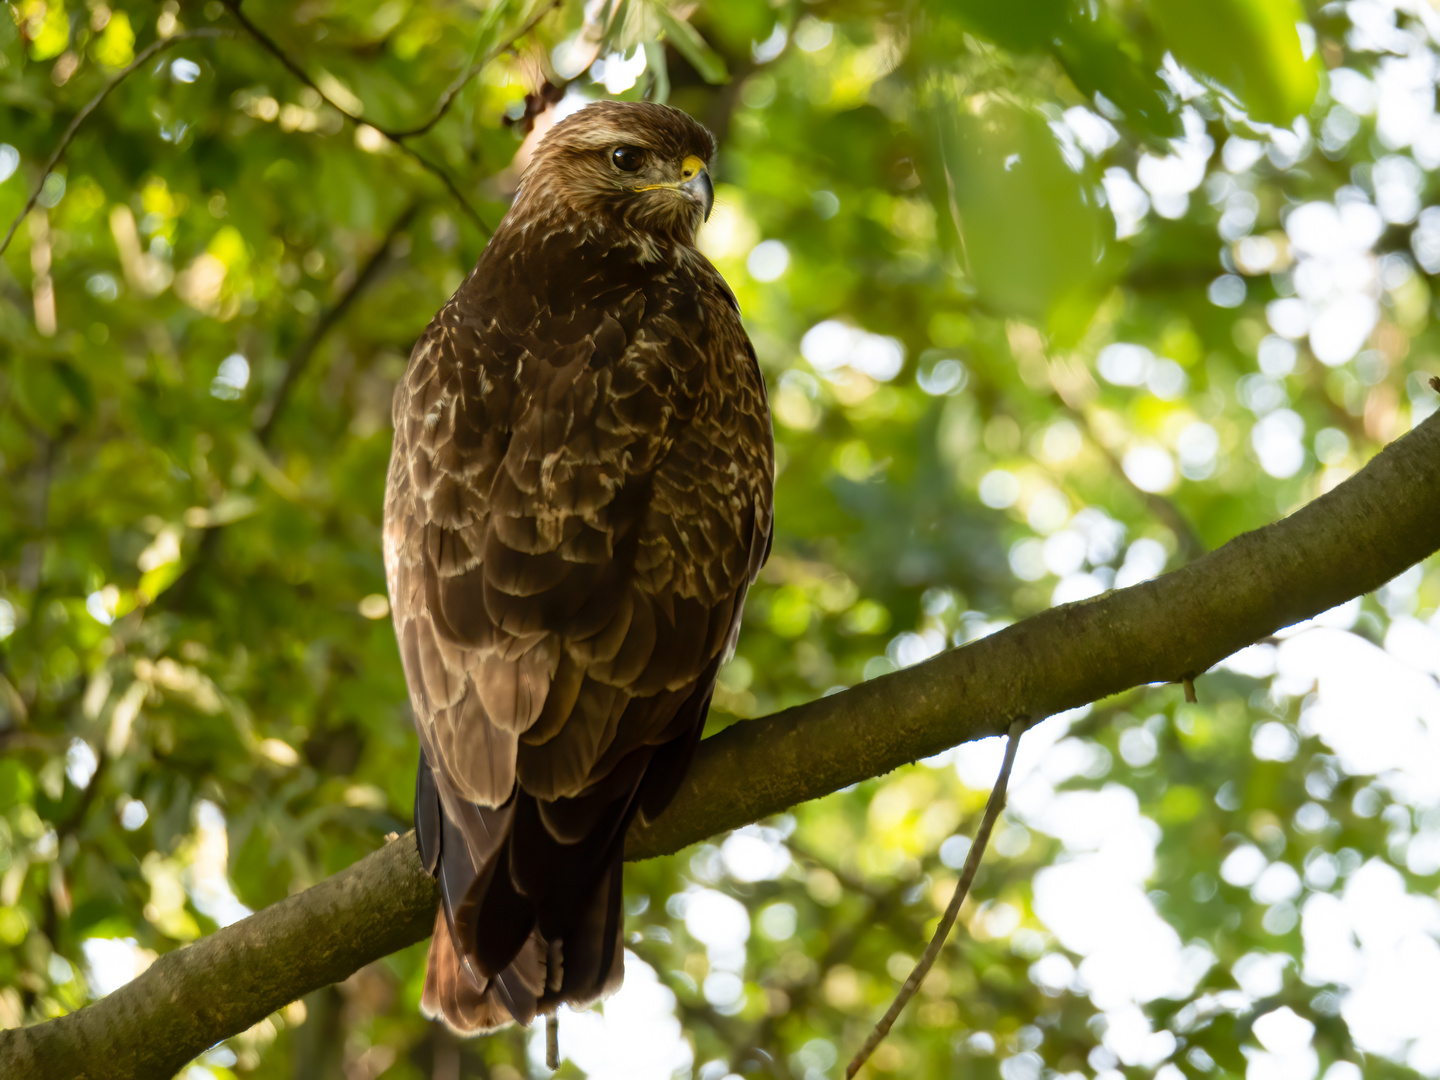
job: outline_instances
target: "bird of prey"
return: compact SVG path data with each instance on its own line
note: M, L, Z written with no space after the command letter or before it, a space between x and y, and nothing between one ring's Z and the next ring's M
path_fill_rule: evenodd
M558 122L539 144L511 207L473 271L420 336L394 398L395 435L384 512L384 557L395 625L421 747L415 814L421 858L442 889L421 1009L464 1035L595 1001L619 986L623 974L621 868L625 831L637 814L652 819L676 793L700 737L718 669L735 645L745 595L769 554L775 458L764 383L733 294L694 241L713 203L711 134L681 111L653 103L602 102Z

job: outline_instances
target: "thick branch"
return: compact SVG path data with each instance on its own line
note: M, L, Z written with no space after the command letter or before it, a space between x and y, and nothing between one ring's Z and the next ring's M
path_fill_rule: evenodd
M705 742L676 802L654 824L632 830L626 854L633 859L658 856L969 740L1003 733L1014 719L1035 720L1145 683L1182 681L1276 630L1369 591L1440 548L1440 419L1438 414L1382 452L1359 474L1283 521L1248 534L1179 570L1144 584L1048 611L929 662L764 719L738 724ZM75 1014L29 1028L0 1033L0 1074L11 1080L119 1079L168 1076L205 1047L247 1028L283 1004L429 934L437 897L408 836L382 848L335 877L161 959L134 982Z
M1146 683L1183 681L1255 641L1379 586L1440 548L1440 413L1380 452L1359 474L1278 523L1240 536L1187 566L1142 584L1050 610L922 664L768 717L736 725L706 741L672 806L652 826L632 828L626 851L638 858L669 854L703 837L731 829L967 741L1002 734L1014 718L1039 719Z
M75 1014L31 1028L0 1032L0 1075L9 1080L151 1080L171 1076L189 1060L219 1040L256 1024L286 1001L346 977L369 960L393 952L425 937L433 929L437 891L419 863L412 835L407 835L332 877L189 946L167 953L135 981Z

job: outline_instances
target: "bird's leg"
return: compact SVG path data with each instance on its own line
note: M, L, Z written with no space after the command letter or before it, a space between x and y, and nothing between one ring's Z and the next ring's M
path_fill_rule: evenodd
M558 1069L560 1062L558 1043L558 1010L546 1017L546 1066L553 1071Z

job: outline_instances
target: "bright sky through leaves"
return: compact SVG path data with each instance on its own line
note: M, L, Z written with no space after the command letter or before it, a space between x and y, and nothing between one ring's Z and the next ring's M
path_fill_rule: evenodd
M237 27L222 6L23 0L0 13L0 227L39 192L0 262L0 747L0 1027L37 1022L119 988L156 957L343 868L409 823L415 751L385 598L377 531L392 389L416 334L474 263L513 190L537 72L565 85L554 116L608 94L666 96L717 130L716 206L701 243L736 291L772 394L780 468L776 548L716 694L712 728L780 709L929 658L1057 604L1146 581L1325 492L1437 407L1433 275L1440 273L1440 15L1420 0L992 4L967 0L850 9L793 3L630 4L609 24L600 5L566 2L463 88L431 132L395 143L383 134L422 125L459 74L542 11L533 0L464 5L246 2L243 9L315 83L307 87L247 35L177 40L115 88L44 176L65 125L142 49L181 32ZM876 1076L1220 1076L1294 1080L1440 1075L1440 574L1433 559L1373 593L1243 651L1197 681L1193 706L1176 686L1146 687L1045 722L1022 741L1010 800L953 943L871 1063ZM995 739L946 753L672 857L627 867L627 984L602 1010L564 1019L561 1049L589 1077L820 1077L849 1057L904 977L948 898L1000 755ZM225 1041L185 1076L540 1077L544 1035L517 1032L454 1048L417 1016L424 947L399 953Z

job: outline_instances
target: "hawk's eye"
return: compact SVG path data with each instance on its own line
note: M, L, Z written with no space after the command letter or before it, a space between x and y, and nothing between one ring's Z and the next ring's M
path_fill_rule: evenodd
M642 149L635 147L621 147L614 150L612 154L612 160L616 168L624 172L637 172L644 163L645 153Z

